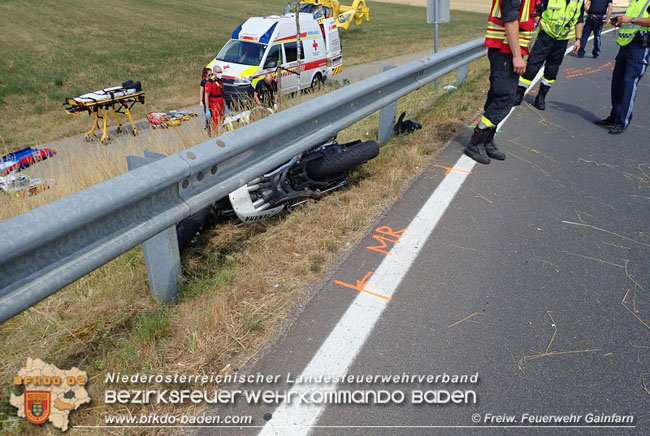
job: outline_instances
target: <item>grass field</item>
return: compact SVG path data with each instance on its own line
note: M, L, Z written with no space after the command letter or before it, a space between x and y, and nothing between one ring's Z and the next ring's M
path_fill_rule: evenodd
M492 4L492 0L451 0L450 5L452 10L458 10L482 12L488 12ZM427 5L427 0L372 0L369 2L373 4L380 2L400 4L424 7Z
M432 155L477 113L485 94L487 62L483 59L472 65L469 84L455 92L437 92L430 85L399 101L399 109L425 125L421 132L396 139L382 149L380 156L352 173L350 186L286 215L250 226L220 225L202 238L202 245L183 256L185 287L177 306L159 306L150 300L141 248L135 248L0 327L0 343L4 352L0 360L0 380L10 380L28 357L41 358L62 368L76 366L89 373L88 391L94 402L71 414L71 425L99 425L106 414L151 412L194 413L192 409L111 407L102 402L105 372L188 373L212 373L231 363L233 369L245 366L272 339L293 305L303 299L308 285L322 277L338 250L364 236L367 226L397 197L406 184L430 163ZM54 24L38 24L37 13L24 3L0 2L0 25L19 20L6 18L8 9L23 21L3 29L0 39L8 33L20 35L28 43L25 22L37 27L34 32L52 33L43 43L76 61L75 52L102 56L102 70L76 70L39 47L23 50L49 56L39 69L31 70L24 59L21 68L43 81L43 76L65 95L68 84L103 79L104 74L113 76L105 85L125 79L112 65L130 65L129 76L146 84L150 104L175 107L196 103L196 72L228 35L224 29L216 39L195 24L208 22L204 15L217 14L224 7L212 6L175 16L177 2L159 2L149 19L162 23L175 20L167 26L144 25L132 32L130 50L114 42L101 50L104 39L93 48L91 36L77 33L86 42L77 44L66 32L54 31ZM107 147L92 144L67 167L70 178L60 177L61 184L46 193L52 199L124 171L124 154L140 154L143 148L169 153L204 140L204 131L183 126L165 131L147 131L137 137L119 137ZM345 55L360 61L415 49L432 34L430 26L417 24L424 21L422 8L371 4L372 21L344 35ZM0 434L55 434L51 426L34 426L15 418L15 409L8 404L8 388L0 390ZM88 127L88 117L78 120L59 116L60 104L45 94L44 101L52 107L38 115L49 135ZM126 10L116 6L118 2L85 2L89 9L85 14L72 8L80 3L58 2L57 19L83 14L101 23L108 21L108 14ZM484 15L468 14L453 18L468 28L468 33L452 33L443 26L443 46L478 37L483 31ZM252 14L256 5L276 11L284 1L238 1L239 10L217 20L230 30L240 22L239 14ZM377 113L340 133L342 141L376 138L378 119ZM163 45L154 35L166 34L188 43L196 38L206 46L186 54L174 44L166 44L175 54L161 53ZM0 110L3 117L8 101L28 103L28 93L8 93ZM151 7L147 2L124 3L142 20ZM16 75L2 64L2 89ZM133 66L133 50L147 61ZM181 85L169 78L185 74L187 83ZM0 219L14 214L2 207ZM52 77L63 77L59 88ZM409 36L402 36L408 19ZM443 85L454 80L453 76L443 79ZM40 201L38 196L31 199L35 207ZM42 92L35 87L30 92Z
M177 109L198 103L198 86L200 70L229 38L233 29L249 16L280 13L286 4L285 0L239 0L230 3L225 0L191 2L176 0L145 1L87 0L81 3L71 0L47 0L27 2L16 0L3 0L0 4L0 137L0 152L28 146L45 145L50 141L81 133L89 129L92 120L86 115L72 117L63 112L63 98L118 84L128 79L142 81L146 94L146 104L133 107L136 118L144 117L147 112ZM371 3L371 21L342 32L345 64L349 65L412 51L422 51L432 47L432 27L425 23L424 8L384 3ZM462 28L462 33L445 24L441 28L442 45L447 46L482 35L484 26L483 16L459 12L454 15L455 29Z

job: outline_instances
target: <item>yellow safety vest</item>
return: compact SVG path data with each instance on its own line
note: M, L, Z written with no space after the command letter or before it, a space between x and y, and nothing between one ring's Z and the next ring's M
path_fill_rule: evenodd
M634 38L638 32L650 32L650 27L644 27L636 24L626 23L620 26L619 35L617 41L618 44L622 46L628 45ZM650 18L650 14L646 11L650 5L650 0L631 0L628 8L626 11L625 15L638 18Z
M582 13L584 6L584 0L549 0L547 8L542 14L540 22L541 27L548 35L557 40L567 40L575 37L575 28Z

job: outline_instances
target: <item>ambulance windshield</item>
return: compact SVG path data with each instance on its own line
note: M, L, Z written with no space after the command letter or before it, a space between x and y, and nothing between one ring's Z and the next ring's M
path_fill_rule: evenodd
M226 62L248 65L260 65L262 59L268 45L251 42L238 40L230 40L217 55L216 59Z

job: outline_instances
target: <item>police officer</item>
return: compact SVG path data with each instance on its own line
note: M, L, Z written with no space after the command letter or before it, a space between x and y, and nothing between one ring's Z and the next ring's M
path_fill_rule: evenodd
M600 53L601 43L601 35L603 24L609 21L612 11L613 5L612 0L592 0L586 2L586 7L587 13L580 43L580 47L577 53L578 57L580 58L584 57L586 45L589 37L592 32L594 33L594 45L592 53L594 58L598 57Z
M504 119L511 109L514 102L519 75L525 71L526 65L523 56L528 55L528 45L533 35L534 23L535 0L493 0L489 19L485 45L488 49L488 57L490 64L490 87L484 107L484 113L463 153L481 164L490 164L490 158L504 160L506 156L503 152L499 151L494 141L497 125Z
M574 52L579 51L584 18L584 0L542 0L540 6L541 18L539 22L539 31L536 42L528 59L526 71L519 80L515 105L521 104L525 93L544 63L544 73L534 105L538 110L545 110L545 97L557 77L560 66L564 58L569 39L576 37Z
M611 96L612 108L609 116L605 119L596 121L596 124L610 127L609 134L620 134L624 132L632 118L632 110L637 91L638 83L643 76L648 65L650 52L650 0L630 0L630 4L624 15L613 18L613 24L620 29L617 41L620 47L616 58L611 87Z

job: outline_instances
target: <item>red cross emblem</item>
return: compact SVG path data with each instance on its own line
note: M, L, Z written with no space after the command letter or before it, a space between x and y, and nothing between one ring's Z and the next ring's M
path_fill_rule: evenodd
M223 70L229 69L230 67L230 65L227 65L223 67Z
M315 51L318 49L318 43L315 41L314 40L313 47Z

